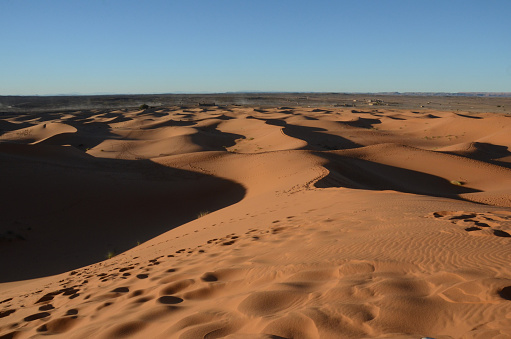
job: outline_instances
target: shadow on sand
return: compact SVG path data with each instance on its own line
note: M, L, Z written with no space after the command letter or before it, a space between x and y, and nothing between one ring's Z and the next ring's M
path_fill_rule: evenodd
M108 252L120 253L178 226L197 218L200 213L206 211L212 212L240 201L245 195L245 189L240 185L231 181L199 173L166 167L149 160L123 160L96 158L68 146L7 144L3 142L0 146L0 162L3 170L0 179L2 210L0 225L0 282L23 280L55 274L104 260Z
M377 163L361 159L344 156L330 152L328 153L315 153L319 156L328 160L328 163L324 167L330 172L327 176L315 183L315 187L319 188L338 187L343 187L355 189L376 190L392 190L401 192L425 195L437 197L445 197L464 200L458 195L468 193L481 192L479 190L467 187L455 185L443 178L429 174L392 166Z

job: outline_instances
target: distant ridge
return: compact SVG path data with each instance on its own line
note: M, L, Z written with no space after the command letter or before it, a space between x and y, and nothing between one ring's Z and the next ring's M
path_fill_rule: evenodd
M359 95L381 95L404 96L445 96L454 97L458 96L465 97L511 97L511 92L331 92L333 91L316 92L298 91L300 92L292 91L230 91L232 92L216 93L208 93L211 94L280 94L278 93L287 94L305 94L309 93L320 94L336 94Z
M454 93L448 92L378 92L376 93L368 93L366 94L382 95L386 95L409 96L452 96L473 97L511 97L511 92L458 92Z

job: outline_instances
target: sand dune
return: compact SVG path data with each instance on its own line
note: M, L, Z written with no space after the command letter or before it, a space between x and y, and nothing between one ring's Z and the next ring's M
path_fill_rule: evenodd
M0 338L366 338L511 338L511 137L511 119L504 114L382 109L359 110L339 107L310 108L304 107L255 108L232 106L226 107L175 107L141 110L100 110L10 115L0 118L0 148L2 207L0 239Z

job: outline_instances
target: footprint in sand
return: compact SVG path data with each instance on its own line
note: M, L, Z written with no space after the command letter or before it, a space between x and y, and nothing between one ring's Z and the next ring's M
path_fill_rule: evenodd
M128 267L120 268L119 271L120 273L125 272L129 270L130 270L134 269L134 266L130 266Z
M15 312L17 311L15 310L7 310L5 311L1 311L0 314L0 318L2 318L6 317Z
M77 286L72 286L74 287L70 287L55 291L46 294L37 301L36 300L35 304L41 303L52 300L57 296L61 294L64 296L69 296L69 299L73 299L80 295L79 294L78 292L81 291L77 288L74 288Z
M511 237L511 234L508 233L504 231L500 230L493 230L494 235L500 237Z
M503 288L498 292L500 297L504 299L509 300L511 301L511 286L508 286Z
M69 309L66 313L65 315L69 316L69 315L73 316L78 314L78 310L76 309Z
M172 305L182 303L184 300L181 298L169 295L165 296L159 297L157 301L162 304L167 305Z
M511 234L501 228L511 229L511 219L506 215L498 215L495 213L490 212L486 213L482 213L458 211L441 211L432 213L432 217L443 220L447 220L456 225L464 227L464 230L474 235L492 235L505 238L511 237ZM485 231L483 232L477 232L479 231Z
M217 277L214 273L210 272L206 272L201 278L201 280L207 282L211 282L218 281L218 279Z
M6 303L12 300L14 298L8 298L0 302L0 304Z
M26 317L23 319L28 322L40 319L45 318L51 315L50 313L46 312L39 312L41 313L37 313Z
M129 288L127 287L120 287L118 288L117 288L111 291L111 292L116 293L125 293L129 292Z
M47 311L55 308L54 307L52 304L47 304L45 305L44 305L40 307L39 306L39 311Z

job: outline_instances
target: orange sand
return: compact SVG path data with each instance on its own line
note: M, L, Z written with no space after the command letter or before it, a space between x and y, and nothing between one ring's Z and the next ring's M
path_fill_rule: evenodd
M511 116L489 113L483 114L381 109L360 112L345 108L273 108L257 109L235 106L226 108L163 108L133 111L84 111L0 116L0 152L2 200L0 243L0 338L300 338L511 338Z

